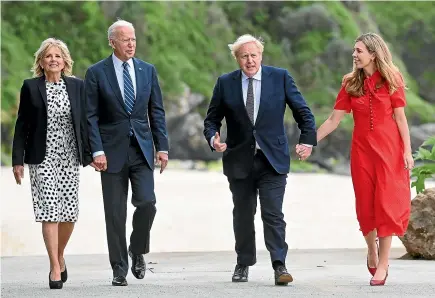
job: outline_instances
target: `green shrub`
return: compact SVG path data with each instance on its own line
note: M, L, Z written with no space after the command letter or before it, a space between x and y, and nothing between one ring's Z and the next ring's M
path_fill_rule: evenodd
M412 171L411 177L417 178L415 179L417 180L412 182L411 186L416 188L417 193L420 193L425 190L425 179L431 178L435 176L435 137L431 137L424 142L414 156L415 160L419 160L423 161L423 164L414 168ZM431 150L426 149L427 146L432 146Z

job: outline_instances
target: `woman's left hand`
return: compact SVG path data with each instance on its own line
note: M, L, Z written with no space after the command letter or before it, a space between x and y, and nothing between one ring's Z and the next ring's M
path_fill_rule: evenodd
M411 153L406 152L404 155L404 157L405 169L412 170L414 167L414 161Z

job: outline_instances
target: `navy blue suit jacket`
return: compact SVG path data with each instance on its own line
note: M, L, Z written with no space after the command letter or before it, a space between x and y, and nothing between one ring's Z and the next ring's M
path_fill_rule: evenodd
M133 57L136 79L136 99L132 114L128 115L117 80L111 55L109 57L93 65L87 70L85 80L85 87L87 106L87 116L89 131L89 144L92 152L104 151L107 159L107 172L112 173L119 172L125 164L130 143L129 132L131 126L150 168L154 170L154 149L158 151L169 151L168 139L162 95L157 76L155 66Z
M284 126L284 116L287 104L289 106L301 132L299 142L313 145L317 145L315 120L311 111L287 70L269 66L262 66L261 96L259 109L255 125L252 124L246 111L242 93L241 70L237 70L219 77L215 86L204 124L204 135L208 144L216 132L220 133L221 123L224 117L227 125L227 149L223 154L223 166L224 174L230 178L244 179L250 172L253 165L255 146L256 141L277 173L282 174L288 174L290 167L290 154Z

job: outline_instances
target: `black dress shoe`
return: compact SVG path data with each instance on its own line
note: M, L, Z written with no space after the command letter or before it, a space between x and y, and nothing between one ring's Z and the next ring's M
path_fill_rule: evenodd
M65 265L65 269L62 273L61 271L61 280L64 284L67 280L68 278L67 268L66 267L66 263Z
M63 285L63 282L61 280L53 281L51 279L51 272L50 270L49 277L49 288L52 289L62 289Z
M293 281L293 277L289 274L285 266L284 265L280 265L276 267L275 272L275 285L286 285L291 282Z
M232 277L232 282L246 282L248 281L249 267L244 265L237 264L235 268L234 273Z
M138 255L133 254L130 248L130 246L128 252L132 260L132 265L131 270L133 275L138 279L143 279L145 275L146 266L143 255L140 254Z
M128 284L126 278L122 276L116 276L118 277L114 277L112 281L112 285L115 286L127 286Z

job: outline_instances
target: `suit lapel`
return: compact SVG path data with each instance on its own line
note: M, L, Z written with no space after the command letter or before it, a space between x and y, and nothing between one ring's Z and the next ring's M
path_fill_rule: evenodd
M267 105L267 101L273 92L272 87L273 86L272 81L270 74L270 72L267 68L267 67L262 66L261 83L261 94L259 108L256 120L257 124L260 120L263 114L265 109L265 105Z
M243 109L243 113L248 122L252 124L250 119L246 110L246 106L244 102L243 94L242 81L241 82L242 78L241 70L237 70L239 71L236 71L233 77L233 88L235 91L235 96L237 105L241 105L242 109Z
M41 76L37 81L38 88L41 94L42 99L47 109L47 97L45 81L45 76Z
M109 56L105 61L105 72L110 85L116 97L124 108L125 112L125 104L120 90L115 71L114 64L113 66L112 56Z
M139 100L141 99L141 95L143 91L144 87L144 83L145 79L144 71L135 58L133 58L133 62L135 71L136 84L135 105L134 105L132 113L136 108L138 105Z
M76 97L77 99L76 93L77 87L73 80L71 80L67 77L63 76L62 77L65 82L66 88L68 95L69 100L70 102L72 118L75 119L76 109Z

